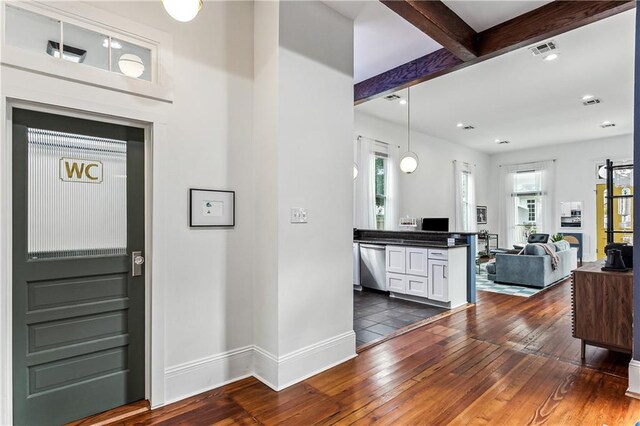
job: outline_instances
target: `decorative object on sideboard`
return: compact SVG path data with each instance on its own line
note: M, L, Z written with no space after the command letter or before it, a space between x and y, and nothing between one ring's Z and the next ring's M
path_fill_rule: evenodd
M477 223L480 224L487 224L487 206L477 206Z
M611 248L607 251L607 255L606 259L605 264L601 269L604 271L614 271L625 272L629 269L626 267L622 257L622 253L620 249Z
M400 168L403 173L409 174L414 173L418 166L418 158L415 153L411 151L411 105L410 92L411 88L407 88L407 102L408 100L407 109L407 152L401 155L400 164Z
M235 226L235 191L218 190L198 189L193 188L189 190L189 227L231 227Z

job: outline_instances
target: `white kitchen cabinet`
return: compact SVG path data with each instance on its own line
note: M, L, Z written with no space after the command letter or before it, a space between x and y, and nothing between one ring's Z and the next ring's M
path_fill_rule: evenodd
M426 277L428 276L428 269L427 265L428 253L428 249L424 248L410 247L406 247L405 254L405 259L406 263L405 268L405 274Z
M427 296L430 299L442 302L449 302L448 265L448 261L429 259L429 269L430 275Z
M405 275L401 274L391 273L387 273L386 278L387 286L387 290L391 292L399 293L404 294L405 292Z
M428 258L430 259L443 260L448 260L448 249L438 248L439 249L431 248L428 251Z
M429 279L427 277L421 276L405 275L405 294L422 297L428 297L428 283Z
M405 266L406 248L398 246L386 246L386 271L392 273L405 274Z

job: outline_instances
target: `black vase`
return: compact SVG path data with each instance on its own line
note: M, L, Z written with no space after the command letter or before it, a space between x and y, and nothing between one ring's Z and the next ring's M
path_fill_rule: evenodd
M621 250L615 249L610 249L607 253L607 257L604 268L614 270L612 269L618 270L622 270L626 269L625 263L622 258Z

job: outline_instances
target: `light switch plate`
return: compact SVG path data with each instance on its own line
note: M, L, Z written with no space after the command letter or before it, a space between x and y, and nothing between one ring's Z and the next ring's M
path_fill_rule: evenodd
M296 208L291 208L291 217L290 222L293 223L307 223L308 221L307 210L308 209L304 208L294 207Z

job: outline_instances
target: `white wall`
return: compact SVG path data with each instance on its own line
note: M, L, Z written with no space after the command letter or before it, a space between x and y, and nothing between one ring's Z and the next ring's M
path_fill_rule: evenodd
M355 338L352 329L351 243L352 192L351 177L352 150L349 144L353 130L353 35L352 22L320 2L256 2L255 85L255 116L256 184L261 224L257 229L255 256L259 260L254 297L256 341L256 373L273 388L279 389L309 375L355 355ZM294 207L302 207L308 210L308 224L290 224L290 209Z
M583 256L585 261L592 261L596 259L597 242L596 237L596 199L595 195L596 175L595 170L596 164L601 163L608 158L614 160L631 160L633 153L633 143L631 135L622 136L548 146L539 148L516 151L491 156L491 166L489 182L495 182L495 191L489 191L490 198L489 205L494 206L499 206L499 191L497 187L499 176L499 165L506 164L513 164L555 159L556 163L555 206L553 215L556 232L561 232L560 226L560 202L573 201L583 201L583 225L582 229L571 228L564 231L569 232L582 232L584 236ZM491 223L498 223L498 214L497 207L489 208L489 219Z
M408 175L399 172L399 181L400 217L408 216L415 217L448 217L450 221L450 229L454 231L455 223L454 175L453 160L461 161L476 165L476 204L487 206L490 213L493 207L489 206L491 189L488 181L489 165L489 155L463 146L412 130L412 149L420 159L417 171ZM355 120L355 138L359 135L380 140L400 146L400 153L407 151L407 131L405 127L358 112L356 107ZM478 229L489 229L493 232L496 223L489 220L487 225L479 225Z
M279 208L279 266L280 280L279 295L280 353L284 354L352 330L352 242L352 150L349 143L353 130L353 22L320 2L283 2L280 6L280 99L279 178L278 182ZM308 207L309 224L290 224L290 207Z

